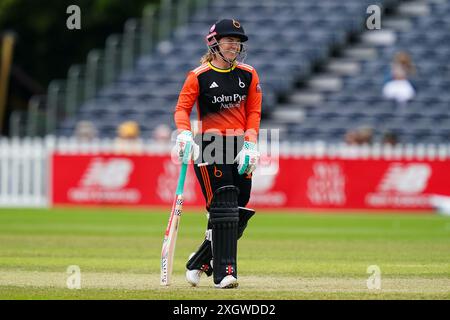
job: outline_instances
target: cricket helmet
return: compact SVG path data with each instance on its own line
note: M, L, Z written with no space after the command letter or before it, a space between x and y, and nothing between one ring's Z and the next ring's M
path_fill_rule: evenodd
M248 41L248 37L239 21L232 19L222 19L214 24L210 29L206 39L208 43L215 38L217 41L221 38L226 36L235 37L239 38L242 42Z
M221 38L226 37L235 37L240 39L240 46L239 53L242 57L241 60L245 59L246 53L246 49L243 43L247 41L248 37L245 33L244 29L240 23L240 22L234 19L223 19L218 21L212 25L206 38L206 42L209 50L214 53L217 52L222 56L218 47L218 43Z

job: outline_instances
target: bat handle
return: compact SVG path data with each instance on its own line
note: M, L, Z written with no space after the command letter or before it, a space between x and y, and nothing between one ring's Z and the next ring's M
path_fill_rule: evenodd
M178 182L176 193L176 195L182 195L184 190L184 186L186 175L187 169L187 165L186 163L182 163L179 177Z
M184 186L187 170L189 159L186 159L186 156L190 154L190 152L187 152L183 158L181 166L181 169L179 177L178 182L176 193L176 195L182 195L184 190ZM188 142L185 148L185 150L190 150L191 144Z

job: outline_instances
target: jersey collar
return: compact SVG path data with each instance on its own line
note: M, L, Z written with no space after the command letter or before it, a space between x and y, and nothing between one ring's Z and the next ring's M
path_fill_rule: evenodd
M209 67L215 71L223 73L231 72L232 71L236 68L237 64L235 62L232 67L227 69L221 69L216 67L211 64L211 62L208 62Z

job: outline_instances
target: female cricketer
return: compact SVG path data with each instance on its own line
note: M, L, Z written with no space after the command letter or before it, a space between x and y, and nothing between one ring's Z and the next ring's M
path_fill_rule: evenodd
M260 124L262 96L258 75L254 68L244 63L247 37L242 26L237 20L224 19L214 23L206 37L208 52L202 57L200 66L189 72L180 94L174 115L178 133L176 144L177 154L181 159L186 152L190 152L194 161L194 169L206 201L208 224L205 239L198 249L190 257L187 263L186 279L192 286L197 286L203 273L209 276L213 274L214 283L217 288L234 288L238 287L237 276L237 240L241 237L249 219L254 214L254 210L245 208L249 200L253 173L260 158L256 143ZM190 112L196 103L199 123L198 133L193 137L190 122ZM192 148L186 149L187 141Z

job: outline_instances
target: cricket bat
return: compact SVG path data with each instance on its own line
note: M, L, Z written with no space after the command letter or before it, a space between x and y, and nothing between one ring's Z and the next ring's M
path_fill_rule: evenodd
M171 280L175 248L179 225L181 217L183 204L183 194L188 162L188 159L183 158L175 196L164 237L161 255L161 267L160 286L170 286ZM185 150L189 150L190 146L188 143ZM186 153L187 156L190 153Z

